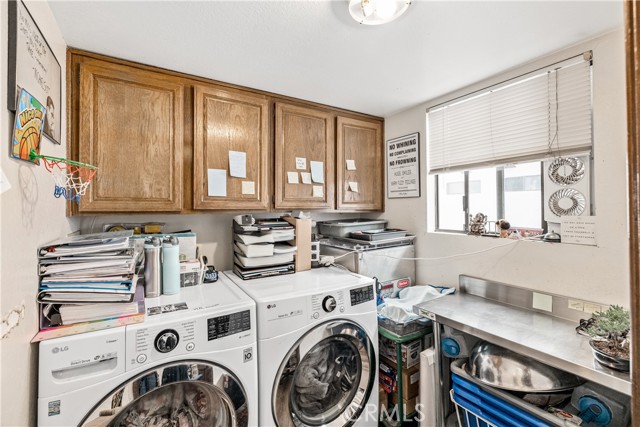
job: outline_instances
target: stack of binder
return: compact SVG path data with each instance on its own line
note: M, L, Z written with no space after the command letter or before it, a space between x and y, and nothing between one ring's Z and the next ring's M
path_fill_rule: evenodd
M126 231L90 234L74 236L42 246L38 250L40 284L37 296L40 314L40 330L33 342L56 337L140 322L144 320L144 299L143 286L137 286L138 281L137 268L142 258L141 251L135 249L131 239L132 231Z
M240 277L245 280L283 274L291 274L295 272L294 257L297 248L289 244L295 237L294 227L286 221L276 220L259 220L253 225L240 225L234 220L233 224L234 238L234 272Z

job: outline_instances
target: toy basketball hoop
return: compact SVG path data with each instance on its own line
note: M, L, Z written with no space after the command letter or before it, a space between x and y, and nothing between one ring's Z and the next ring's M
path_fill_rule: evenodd
M46 169L52 174L55 184L54 195L56 198L63 197L67 200L78 202L85 193L98 168L94 166L67 159L37 154L34 149L30 151L30 159L42 159Z

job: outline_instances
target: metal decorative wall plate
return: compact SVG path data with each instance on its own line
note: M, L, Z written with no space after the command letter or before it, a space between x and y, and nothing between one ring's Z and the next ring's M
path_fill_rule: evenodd
M572 185L580 181L585 176L585 165L583 161L576 157L559 157L550 164L548 172L549 178L555 183L559 185ZM567 174L567 168L570 168L571 172Z
M586 205L586 200L584 195L580 191L570 188L564 188L553 193L549 199L548 203L550 209L555 215L560 216L580 215L584 212ZM560 202L564 199L571 201L571 206L566 208L561 207Z

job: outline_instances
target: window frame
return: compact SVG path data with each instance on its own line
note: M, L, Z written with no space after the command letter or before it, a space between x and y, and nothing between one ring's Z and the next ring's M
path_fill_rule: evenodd
M469 226L469 174L470 170L464 170L464 181L463 185L464 193L462 196L462 208L465 219L462 230L439 228L440 220L440 192L439 185L440 173L434 174L435 200L435 225L434 232L438 232L464 234L468 234ZM494 166L496 173L496 207L497 217L494 221L504 218L506 209L505 207L504 172L505 165ZM540 173L540 202L541 220L540 227L545 233L547 230L547 225L544 216L544 203L545 199L544 186L544 160L540 159L526 162L529 163L538 162ZM527 228L532 226L522 227Z

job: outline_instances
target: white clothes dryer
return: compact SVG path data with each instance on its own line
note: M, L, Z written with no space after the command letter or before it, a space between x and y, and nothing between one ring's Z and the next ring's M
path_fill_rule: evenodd
M259 426L301 427L306 426L378 426L378 371L377 366L378 334L374 283L372 279L332 267L300 272L295 274L244 281L230 271L224 273L256 301L257 306L259 358L258 362L260 393Z
M222 277L215 283L183 288L179 294L146 299L147 314L144 323L125 326L39 342L38 426L124 427L135 426L252 427L258 425L256 319L254 302L227 278Z

